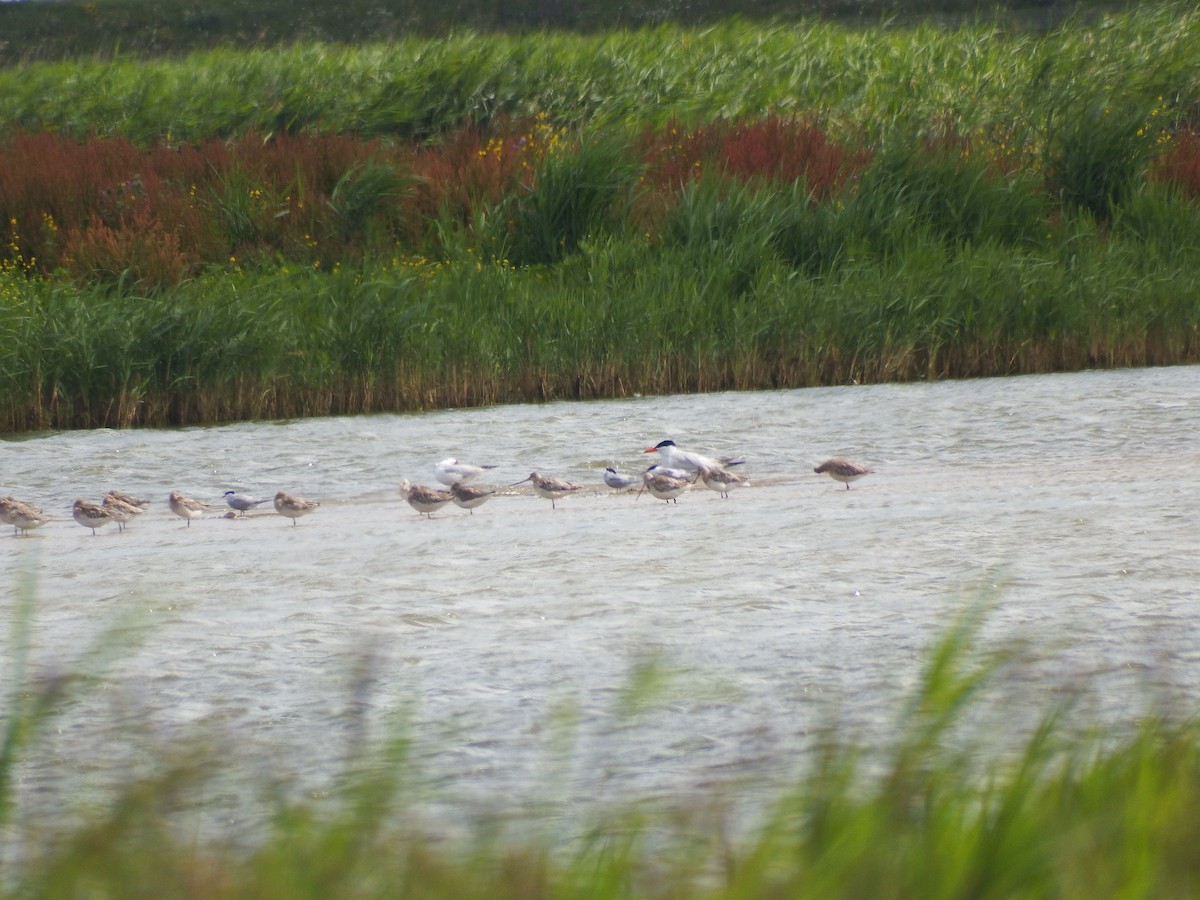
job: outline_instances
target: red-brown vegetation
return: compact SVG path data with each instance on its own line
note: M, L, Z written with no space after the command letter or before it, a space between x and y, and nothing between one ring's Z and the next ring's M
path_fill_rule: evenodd
M771 115L762 119L721 122L689 129L674 124L661 132L649 133L642 138L643 156L647 166L646 181L660 190L676 190L704 172L715 172L744 181L757 179L781 183L803 180L814 199L827 199L844 186L847 180L867 164L870 155L864 148L833 141L822 127L804 121Z
M469 234L473 224L516 192L531 187L539 162L547 153L571 152L572 142L542 118L463 128L421 145L328 133L256 135L186 146L164 143L143 149L120 137L95 137L82 141L58 133L12 133L0 141L0 209L6 237L2 256L44 273L63 271L84 280L130 278L153 286L169 286L206 265L295 264L324 267L371 252L425 256L435 218ZM742 181L781 184L802 181L816 202L838 196L870 162L870 152L860 143L836 140L818 123L773 115L753 120L724 121L688 128L676 124L644 134L630 152L643 168L642 191L633 215L649 231L678 189L704 172ZM348 222L330 201L340 183L366 165L392 167L405 188L364 207L363 216L381 216L384 228ZM1200 197L1200 135L1189 130L1171 140L1151 166L1151 178L1177 185L1190 198ZM1008 148L987 141L948 138L961 151L1011 163Z
M1151 170L1151 176L1156 182L1172 185L1181 191L1183 195L1192 200L1200 200L1200 133L1189 129L1177 135L1169 142L1169 149L1156 161Z

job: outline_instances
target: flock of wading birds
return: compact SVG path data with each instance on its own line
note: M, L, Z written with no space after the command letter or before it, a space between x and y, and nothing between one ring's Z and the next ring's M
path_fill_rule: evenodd
M732 457L714 458L683 450L671 440L665 440L643 452L658 454L661 462L650 466L639 476L621 474L613 467L606 468L603 482L613 490L627 491L640 481L638 496L644 491L661 500L672 502L700 481L727 499L732 490L749 485L749 476L731 471L745 461ZM496 491L471 486L467 483L497 466L475 466L448 457L435 465L435 478L449 488L445 490L412 484L407 478L400 482L399 492L412 508L426 517L449 503L472 511L492 497ZM97 505L80 498L73 503L72 518L95 535L97 529L115 522L119 530L150 507L150 501L112 490ZM14 534L24 534L54 520L39 508L9 496L0 498L0 520L14 526ZM534 472L511 487L530 481L534 492L552 503L579 490L584 486ZM827 474L850 489L850 483L874 470L842 458L832 458L815 467L814 472ZM293 522L319 508L319 502L291 495L281 490L272 498L276 512ZM188 522L205 514L212 506L172 491L167 498L170 511ZM229 489L223 496L229 508L223 518L243 517L250 510L268 502L268 498L259 499Z

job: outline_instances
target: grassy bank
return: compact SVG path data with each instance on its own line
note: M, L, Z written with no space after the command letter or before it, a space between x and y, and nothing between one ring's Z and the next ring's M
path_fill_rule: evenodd
M1109 193L1094 194L1097 207L1061 201L1023 175L990 175L988 162L958 150L859 157L817 141L826 177L821 198L795 180L704 172L685 156L669 160L666 178L626 159L626 144L589 147L539 160L530 187L495 192L468 177L453 179L428 220L409 218L399 203L347 218L337 208L342 178L320 199L292 200L296 216L278 215L283 202L226 175L207 187L210 230L187 224L205 221L184 190L180 216L159 219L136 193L151 190L152 179L96 201L118 211L83 228L43 228L45 254L62 247L64 267L43 275L22 250L0 277L0 430L176 424L652 393L805 386L1193 362L1200 356L1200 211L1181 182L1139 182L1117 203ZM488 199L464 200L458 189L468 184ZM199 256L204 240L213 241L212 262Z
M929 651L919 689L897 713L894 735L877 747L833 738L803 766L805 775L750 827L732 827L720 811L733 808L738 787L729 785L670 811L648 804L593 814L581 833L565 835L525 821L506 829L478 823L471 838L450 840L422 824L422 810L405 789L421 781L401 739L385 735L349 760L325 799L294 797L269 784L256 784L273 814L250 842L234 845L200 826L213 800L204 785L238 770L237 754L216 753L199 740L142 766L143 777L115 787L109 802L71 810L47 808L57 794L49 790L38 803L18 802L22 759L37 750L70 696L103 676L38 682L16 658L17 679L9 684L0 776L0 825L7 831L1 896L305 897L712 897L1052 897L1090 899L1099 896L1191 898L1200 887L1200 836L1194 811L1200 796L1200 738L1193 720L1180 722L1149 707L1138 723L1100 729L1071 714L1069 702L1030 717L1027 707L1016 718L1034 726L997 735L1006 705L1016 705L1007 675L1022 665L1020 653L979 648L977 619L967 616ZM642 709L653 709L654 690L630 685ZM486 811L461 810L462 822L487 822Z
M817 119L871 140L951 128L959 132L1006 127L1018 142L1033 137L1056 116L1078 117L1094 106L1117 114L1165 102L1171 111L1195 123L1200 28L1194 7L1157 3L1097 23L1071 22L1045 33L1005 30L986 24L946 27L849 26L819 21L767 26L728 20L702 30L665 26L586 35L560 32L519 34L458 32L440 39L409 37L392 42L351 45L308 43L265 49L216 48L178 58L78 60L0 68L0 123L79 136L114 133L144 144L162 140L188 143L254 131L262 135L315 130L370 136L427 137L468 124L487 125L498 117L545 115L556 125L583 124L633 128L777 114Z
M737 235L718 236L677 223L681 233L652 246L641 240L605 239L556 266L518 269L466 257L450 262L200 277L166 293L89 288L18 277L0 281L0 348L0 426L3 430L173 424L649 393L759 388L1194 362L1200 354L1197 310L1196 213L1189 207L1175 212L1181 251L1146 241L1143 220L1123 217L1103 233L1089 216L1077 216L1060 224L1054 241L1016 253L990 244L952 249L936 234L911 226L901 255L845 261L829 273L808 277L761 247L772 236L740 218L728 225ZM825 227L820 211L790 229ZM1144 212L1152 224L1162 209Z
M854 28L829 24L763 28L732 22L699 32L670 27L595 35L485 35L357 47L317 45L258 51L219 50L178 59L33 65L0 71L0 114L12 127L0 141L0 209L8 230L0 258L0 430L167 424L652 392L774 387L1192 362L1200 355L1200 209L1200 17L1190 8L1161 6L1035 35L984 27Z
M415 36L442 36L456 31L511 32L552 29L591 32L669 23L687 26L709 25L732 16L763 22L829 16L875 24L886 17L979 16L979 4L970 0L741 0L735 4L713 0L695 0L686 4L633 0L580 0L570 4L541 0L519 0L502 4L463 0L432 4L411 0L344 0L335 7L317 0L210 0L203 5L142 0L56 0L52 3L18 2L0 4L0 64L90 56L179 54L223 45L270 47L304 41L347 43L380 42ZM1007 23L1042 27L1071 15L1120 8L1120 2L1039 0L1035 2L999 0L982 12Z

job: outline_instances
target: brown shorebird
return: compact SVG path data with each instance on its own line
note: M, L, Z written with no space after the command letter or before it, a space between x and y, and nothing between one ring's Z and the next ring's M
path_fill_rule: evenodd
M528 477L511 486L515 486L527 482L532 482L532 486L535 493L542 497L552 501L552 509L556 508L555 501L573 492L581 490L581 486L559 479L542 475L535 471Z
M846 484L846 489L850 490L850 482L872 473L872 469L842 458L832 458L813 468L815 473L828 473L833 479Z
M468 486L460 482L455 482L449 488L455 505L469 510L473 515L473 509L480 506L495 494L495 490L488 490Z
M749 486L750 482L749 476L734 474L722 468L716 468L702 467L693 483L697 480L702 480L709 489L721 493L722 497L727 499L731 490L740 487Z
M103 500L101 505L109 514L112 519L117 522L119 531L124 531L126 523L145 512L143 508L120 499L121 495L117 492L109 492Z
M76 499L73 505L72 514L76 522L83 526L91 529L94 536L97 528L104 526L115 520L105 508L88 502L82 499Z
M14 526L14 535L38 528L50 521L50 517L43 514L41 509L30 504L17 500L9 495L0 499L0 520Z
M141 499L119 491L111 490L106 494L106 498L110 497L114 499L143 510L147 509L150 505L151 501L145 499Z
M399 490L402 497L420 514L430 517L432 513L453 500L453 495L448 491L413 484L407 479L400 481Z
M274 496L274 507L279 514L292 519L293 525L297 524L297 519L312 512L320 506L319 502L292 496L281 490Z
M690 488L692 483L689 479L676 477L658 472L658 465L653 465L643 472L643 487L638 493L639 498L643 491L648 491L653 496L664 501L677 503L677 497L685 492Z
M182 495L175 491L171 491L168 498L168 504L171 512L186 519L189 528L191 519L202 515L205 510L209 509L209 505Z

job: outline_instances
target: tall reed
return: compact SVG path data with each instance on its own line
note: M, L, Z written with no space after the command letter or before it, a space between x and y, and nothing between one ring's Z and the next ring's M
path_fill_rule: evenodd
M16 131L0 142L0 209L8 228L0 259L0 378L5 429L175 423L664 391L790 386L1195 361L1198 355L1193 141L1185 99L1197 82L1195 13L1151 8L1040 35L998 33L993 27L852 29L820 23L755 29L734 22L700 33L666 27L605 35L492 36L353 48L315 45L240 54L225 49L187 59L28 67L34 90L84 91L107 110L128 87L136 116L165 80L212 81L203 99L180 95L171 109L209 135L256 124L263 130L190 143ZM257 79L270 81L270 114L237 94ZM343 71L336 99L311 80ZM92 64L100 86L79 77ZM692 99L711 104L700 121Z
M175 54L224 45L271 47L305 40L353 44L369 41L390 41L413 35L440 36L457 31L503 31L576 30L586 32L643 27L665 22L695 26L709 25L732 16L762 22L832 16L871 24L887 17L948 19L953 16L979 17L980 11L972 0L788 0L741 0L734 5L716 0L697 0L687 5L639 0L584 0L570 5L540 0L499 7L483 0L454 0L434 5L413 0L346 0L335 9L317 0L260 0L250 10L234 0L213 0L201 12L187 7L147 3L142 0L109 0L101 10L82 0L59 0L54 7L38 10L17 6L4 9L7 43L0 46L0 66L22 61L91 56L137 55L142 57ZM1004 3L986 11L988 17L1013 26L1044 28L1074 11L1077 6L1032 8L1022 3ZM1082 6L1101 12L1122 7L1120 3L1092 1Z
M815 21L770 26L730 20L701 30L668 26L595 34L457 34L437 39L406 37L390 43L358 46L312 43L273 49L213 49L174 59L123 59L24 64L0 69L0 123L81 135L121 133L142 144L165 138L187 143L253 131L266 135L315 130L424 138L468 123L485 124L497 116L547 112L557 124L616 123L654 126L795 112L822 118L840 129L865 129L873 140L954 123L962 133L1014 121L1016 140L1045 147L1060 111L1088 109L1082 100L1109 97L1112 110L1149 112L1160 100L1185 110L1195 93L1199 42L1194 8L1167 3L1146 5L1098 22L1075 20L1042 35L978 24L949 28L851 27Z
M687 188L665 222L662 238L597 234L552 267L514 268L461 247L450 261L385 260L323 272L312 268L202 275L167 293L130 284L88 288L11 273L0 277L0 379L4 430L183 423L663 392L774 387L995 374L1194 361L1200 353L1195 208L1164 192L1127 206L1111 223L1099 223L1085 211L1062 217L1051 237L1015 245L993 239L951 244L912 207L900 207L891 242L880 249L876 232L858 233L854 204L820 213L842 242L821 261L796 268L797 223L810 214L804 193L703 180Z

